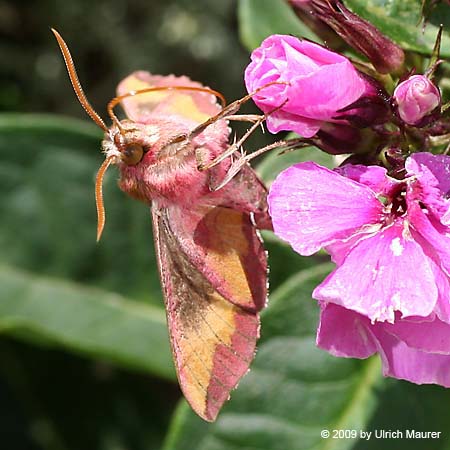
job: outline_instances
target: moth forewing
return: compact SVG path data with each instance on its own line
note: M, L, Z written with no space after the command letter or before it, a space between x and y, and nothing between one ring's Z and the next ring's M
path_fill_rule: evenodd
M206 231L208 240L215 244L213 251L206 253L202 245L191 241L192 248L188 248L185 238L195 225L199 216L204 217L205 208L193 215L191 210L152 206L156 245L165 300L172 349L180 385L185 396L195 411L206 420L211 421L215 419L221 407L242 376L247 372L254 353L259 333L259 319L257 311L265 304L266 292L259 292L258 305L250 304L239 306L229 300L242 301L236 286L220 286L221 281L215 277L224 275L217 271L218 260L214 261L215 252L222 250L224 238L220 226L225 217L217 220L217 216L223 214L238 214L240 220L249 218L228 208L210 207L207 214L214 217ZM259 258L260 271L267 271L264 249L258 243L251 258ZM239 272L234 255L231 251L225 259L221 259L222 268L233 269ZM236 282L239 288L250 290L243 279L236 274ZM200 259L216 272L210 272L200 269ZM249 220L244 226L251 227Z

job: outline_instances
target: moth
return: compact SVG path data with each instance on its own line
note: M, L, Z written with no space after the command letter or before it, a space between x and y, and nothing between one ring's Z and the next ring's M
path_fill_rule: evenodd
M98 215L97 241L101 235L106 220L102 197L102 179L109 165L116 165L120 173L119 187L126 193L150 206L153 224L153 232L173 357L179 382L185 397L195 412L206 421L214 421L220 409L249 367L254 357L260 326L259 313L267 302L267 256L257 229L272 229L266 202L266 189L249 165L243 164L229 176L231 155L262 120L259 116L240 116L235 113L248 96L226 106L222 95L184 76L160 76L141 71L132 74L119 83L117 95L107 106L113 124L109 128L91 106L82 89L67 45L56 30L52 30L61 49L73 88L84 109L105 134L101 145L106 158L97 175L95 192ZM229 144L229 120L249 120L254 124L240 141ZM120 121L113 111L119 103L128 117Z

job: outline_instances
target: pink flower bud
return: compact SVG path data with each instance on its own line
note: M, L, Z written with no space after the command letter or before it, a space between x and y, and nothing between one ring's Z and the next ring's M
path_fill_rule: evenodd
M407 124L415 126L423 126L430 122L434 117L433 113L439 108L441 101L441 96L438 88L424 75L414 75L409 78L398 85L394 91L393 97L398 116Z
M273 35L264 40L260 47L251 54L252 61L245 71L245 83L249 93L271 82L283 82L287 84L276 84L265 87L252 98L261 110L268 114L267 127L270 132L275 133L284 130L293 131L306 138L314 136L326 122L349 123L358 113L358 103L368 95L368 102L363 102L365 113L374 96L374 87L355 68L348 59L317 44L285 35Z

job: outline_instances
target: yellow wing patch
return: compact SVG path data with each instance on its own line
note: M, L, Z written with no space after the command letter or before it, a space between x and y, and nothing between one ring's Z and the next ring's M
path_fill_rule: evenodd
M203 217L208 233L207 253L205 258L211 270L220 274L223 279L228 281L227 286L233 298L240 299L240 303L245 304L251 305L253 296L250 289L248 277L244 265L244 260L248 255L249 250L248 237L244 235L243 226L243 214L237 211L227 208L222 208L218 207L213 209Z

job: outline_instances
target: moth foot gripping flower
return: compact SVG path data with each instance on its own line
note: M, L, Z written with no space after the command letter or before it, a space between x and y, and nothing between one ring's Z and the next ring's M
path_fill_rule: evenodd
M392 179L384 168L378 166L346 165L333 171L310 162L295 165L281 173L272 185L269 197L269 205L276 234L288 242L301 255L310 255L322 248L327 249L337 267L312 293L321 305L321 317L317 337L317 344L336 356L364 358L378 352L382 359L384 374L418 383L436 383L450 387L450 202L447 195L450 190L450 156L415 153L406 160L403 179Z

